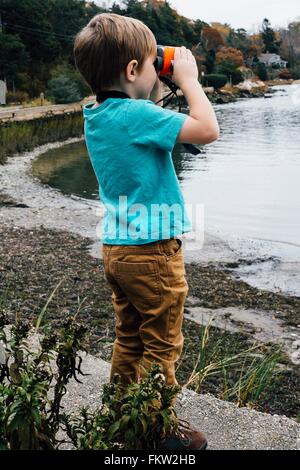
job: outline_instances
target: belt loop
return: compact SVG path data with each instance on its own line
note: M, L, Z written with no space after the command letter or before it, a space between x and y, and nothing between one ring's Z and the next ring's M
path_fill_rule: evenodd
M165 247L169 240L170 239L161 239L159 243L160 253L165 254L166 254L166 250Z
M110 255L111 251L113 245L111 244L104 244L102 249L103 251L105 250L108 257Z
M164 247L165 243L165 239L161 239L160 241L159 239L159 245L158 243L159 248L159 252L162 254L166 253L165 252Z

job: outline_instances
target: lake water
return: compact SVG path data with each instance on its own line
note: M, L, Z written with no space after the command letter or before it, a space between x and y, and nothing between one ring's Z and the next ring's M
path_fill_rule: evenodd
M204 204L205 230L237 243L242 240L255 240L268 243L272 248L270 254L283 256L290 261L300 260L300 85L272 87L277 91L268 98L245 99L232 103L214 106L220 126L221 134L219 140L201 148L201 153L197 156L186 153L183 146L177 144L172 155L177 175L187 204ZM98 199L97 182L88 158L84 141L49 151L34 162L33 171L43 182L60 189L64 193L92 199Z

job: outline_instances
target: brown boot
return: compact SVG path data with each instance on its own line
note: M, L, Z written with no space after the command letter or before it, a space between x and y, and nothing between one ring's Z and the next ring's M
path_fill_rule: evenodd
M179 419L178 431L169 434L162 439L160 444L158 448L162 450L205 450L207 447L207 441L205 435L201 432L191 428L191 427L187 420Z

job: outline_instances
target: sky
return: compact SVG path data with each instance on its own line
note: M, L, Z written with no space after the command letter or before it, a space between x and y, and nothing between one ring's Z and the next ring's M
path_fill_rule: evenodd
M244 28L250 33L258 31L264 18L268 18L273 28L280 26L286 27L290 21L293 21L297 16L300 21L300 0L232 0L211 0L207 1L195 0L168 0L171 6L176 9L178 13L192 19L200 19L209 23L215 21L229 24L234 28Z
M287 27L288 23L296 19L300 20L300 0L209 0L205 1L197 0L168 0L170 5L178 11L178 13L192 19L200 19L209 23L214 22L229 23L234 29L243 28L249 33L258 32L264 18L268 18L272 27L276 29L278 26ZM96 4L101 5L104 3L109 7L113 2L113 0L94 0Z

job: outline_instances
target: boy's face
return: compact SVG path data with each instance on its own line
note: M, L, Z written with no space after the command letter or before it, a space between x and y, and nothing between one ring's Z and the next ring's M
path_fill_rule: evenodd
M139 73L136 70L136 61L131 61L128 65L126 71L127 80L129 79L131 89L134 93L136 99L149 99L152 90L157 80L158 76L157 72L154 65L157 56L156 51L154 55L153 52L144 62L143 66Z

